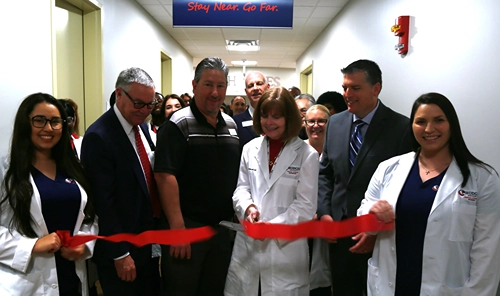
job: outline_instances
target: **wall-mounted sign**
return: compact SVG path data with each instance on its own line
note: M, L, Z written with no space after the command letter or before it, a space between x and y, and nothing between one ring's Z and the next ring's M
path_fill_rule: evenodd
M217 1L213 0L201 0L197 1L183 0L173 0L173 27L245 27L268 28L292 28L293 24L293 0L260 0L256 1L240 0Z

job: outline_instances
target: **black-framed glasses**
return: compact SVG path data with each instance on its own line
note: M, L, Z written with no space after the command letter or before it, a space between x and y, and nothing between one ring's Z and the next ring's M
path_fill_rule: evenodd
M150 103L146 103L139 101L137 101L133 100L131 96L122 88L121 89L131 101L133 104L135 109L141 109L145 106L148 108L146 109L151 109L155 107L156 106L158 102L155 100Z
M305 124L311 127L315 125L316 123L319 126L325 126L326 122L327 124L328 119L321 119L317 120L304 120Z
M43 128L46 126L47 122L49 122L52 129L54 130L58 130L63 128L63 124L66 121L59 117L54 117L50 119L48 119L44 116L38 115L37 116L31 117L31 122L33 127L38 128Z

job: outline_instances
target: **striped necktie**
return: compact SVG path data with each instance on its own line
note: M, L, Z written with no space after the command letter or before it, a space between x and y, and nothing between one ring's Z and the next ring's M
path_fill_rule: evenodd
M358 154L362 144L363 138L362 140L361 127L366 123L361 120L356 120L354 123L354 129L351 135L350 142L350 149L349 158L351 166L352 167L353 167Z

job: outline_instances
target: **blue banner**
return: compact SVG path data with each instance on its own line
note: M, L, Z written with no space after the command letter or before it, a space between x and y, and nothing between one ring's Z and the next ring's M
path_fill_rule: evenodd
M243 27L266 28L292 28L293 24L293 0L261 0L257 1L241 0L230 0L226 1L204 0L195 1L187 0L173 0L173 27Z

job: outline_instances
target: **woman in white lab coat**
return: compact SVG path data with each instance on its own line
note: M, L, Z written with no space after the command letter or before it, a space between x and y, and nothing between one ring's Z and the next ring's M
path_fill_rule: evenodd
M309 241L312 254L310 276L310 296L321 296L325 295L330 296L332 295L331 285L331 275L329 263L329 245L327 241L321 238L316 238ZM306 113L304 122L308 139L304 141L313 147L318 153L321 156L325 140L326 124L330 116L330 112L328 108L321 104L317 104L310 107ZM342 99L344 98L339 94Z
M378 233L373 256L368 262L368 295L495 295L500 277L500 180L495 170L472 155L467 148L462 136L457 115L450 101L441 94L429 93L419 97L413 105L410 121L414 138L414 152L392 158L381 163L372 178L357 215L373 213L385 222L395 219L395 230Z
M67 133L66 113L58 101L48 94L37 93L29 96L22 102L15 118L10 157L6 159L5 166L2 170L2 182L0 204L0 295L88 295L86 278L85 259L91 256L94 243L90 243L72 248L62 246L55 230L69 230L71 234L97 234L97 223L87 196L88 188L82 168L72 150Z
M237 188L234 193L233 202L236 213L239 218L254 223L271 223L294 224L311 220L316 212L317 200L317 184L319 165L317 152L298 137L301 126L301 116L290 93L285 88L273 88L264 93L258 103L253 119L253 125L257 133L265 136L257 138L245 145L243 149ZM243 233L238 232L236 239L226 282L225 295L258 295L260 280L260 291L262 296L299 295L309 295L309 273L308 268L309 260L307 239L288 241L272 239L256 240L248 237Z

